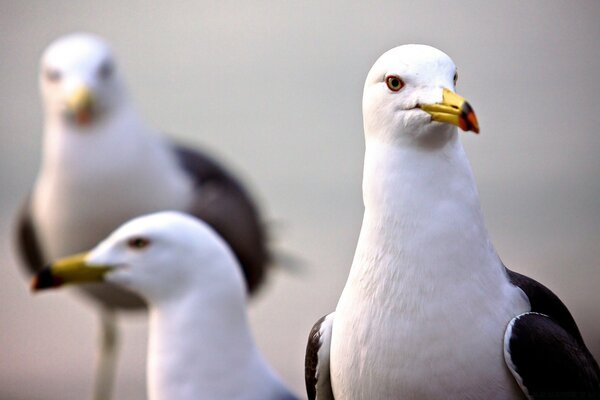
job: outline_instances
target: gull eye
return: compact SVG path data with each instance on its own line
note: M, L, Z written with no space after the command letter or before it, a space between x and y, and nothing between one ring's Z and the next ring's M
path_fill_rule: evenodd
M130 248L136 250L140 250L145 248L149 246L151 242L150 241L149 239L141 237L136 237L128 240L127 245Z
M62 75L60 71L56 69L52 68L47 68L44 73L46 79L51 82L59 82L62 77Z
M389 89L393 91L398 91L404 87L404 83L401 78L395 75L391 75L386 77L386 83Z
M98 70L98 75L101 79L105 80L109 78L112 74L114 69L112 63L111 63L107 61L107 62L102 63Z
M456 71L453 78L454 84L454 86L456 86L458 78L458 74Z

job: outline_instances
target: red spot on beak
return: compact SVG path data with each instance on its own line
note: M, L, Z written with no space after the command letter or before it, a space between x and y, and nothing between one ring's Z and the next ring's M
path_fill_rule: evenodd
M475 114L472 108L468 102L464 102L464 103L461 109L461 113L459 117L459 124L460 128L464 131L472 131L477 134L479 133L479 127L477 119Z
M90 124L92 120L92 111L88 109L85 109L78 112L77 113L75 117L76 122L80 125L85 126Z

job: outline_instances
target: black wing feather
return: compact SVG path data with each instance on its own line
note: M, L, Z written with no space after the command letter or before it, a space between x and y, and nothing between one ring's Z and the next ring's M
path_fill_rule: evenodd
M23 203L18 213L15 232L16 236L14 242L17 248L17 252L21 260L21 263L27 270L31 274L35 273L43 268L47 261L44 258L41 246L35 230L31 214L30 197L28 196Z
M514 370L533 399L541 399L600 398L600 375L597 364L585 346L581 346L573 336L549 317L538 313L526 313L515 319L510 334L509 347L510 357Z
M180 165L193 180L198 190L197 198L190 213L211 225L230 245L243 268L248 288L250 293L254 292L263 281L266 272L267 266L271 259L267 245L268 240L265 228L261 220L257 207L244 188L236 179L217 162L204 153L178 145L174 145L175 154Z
M523 385L534 399L557 398L600 398L600 370L597 363L585 345L579 329L567 308L553 292L535 280L507 269L508 276L512 284L522 289L529 299L532 311L519 316L514 319L507 343L511 367L521 380Z
M305 381L308 398L310 400L314 400L316 397L317 372L318 358L318 351L320 347L320 338L321 334L320 331L321 325L326 316L323 316L314 324L309 334L305 357Z
M524 291L528 298L531 305L531 311L547 315L573 336L579 344L585 346L583 339L575 322L572 316L562 301L549 289L535 280L519 273L506 269L511 283Z
M331 384L329 366L329 348L325 348L330 346L331 328L331 322L332 314L328 314L320 318L314 325L309 334L305 358L305 381L308 400L334 400Z

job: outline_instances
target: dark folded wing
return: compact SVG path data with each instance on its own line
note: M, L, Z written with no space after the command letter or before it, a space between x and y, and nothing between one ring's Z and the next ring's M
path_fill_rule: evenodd
M17 215L15 234L15 242L18 254L21 260L21 264L25 267L28 273L32 274L40 270L48 260L45 259L42 253L42 249L34 226L31 213L30 199L28 196L23 203Z
M310 400L334 400L330 378L329 359L333 318L335 313L331 313L320 318L314 325L309 335L306 351L305 362L305 381L308 398Z
M270 258L267 244L268 238L257 207L244 187L220 164L204 153L178 145L174 145L174 150L180 165L192 179L196 186L198 194L192 204L189 213L201 219L211 225L230 245L242 266L250 294L257 289L264 279Z
M532 311L515 317L510 323L505 333L505 358L509 368L526 394L532 399L559 398L563 399L576 398L600 398L600 368L585 345L574 320L566 307L555 294L538 282L523 275L507 270L511 282L522 289L529 299Z

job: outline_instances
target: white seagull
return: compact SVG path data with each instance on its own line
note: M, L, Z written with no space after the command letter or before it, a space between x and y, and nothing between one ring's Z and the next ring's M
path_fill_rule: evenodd
M240 183L221 165L205 154L170 142L144 123L129 96L123 78L107 43L99 37L89 34L78 33L59 38L46 49L41 60L39 77L45 115L42 163L36 182L20 213L17 229L17 243L24 266L33 274L52 259L89 249L124 222L139 215L165 210L179 210L193 214L211 225L231 246L243 269L249 291L253 292L262 282L270 256L267 247L267 238L255 204ZM95 391L95 399L106 400L110 395L114 373L116 328L114 310L143 309L144 302L134 294L108 282L79 288L102 309L103 339Z
M37 274L32 287L37 290L72 283L80 283L105 280L138 294L149 304L150 314L147 376L149 400L212 400L216 399L239 400L292 400L296 399L266 362L256 346L249 328L246 311L246 289L236 257L224 241L210 226L195 218L179 212L162 212L137 218L124 224L89 252L58 260Z
M532 279L508 270L497 255L485 227L475 182L455 126L478 133L479 127L472 109L463 98L454 93L457 75L453 61L441 51L425 45L406 45L392 49L381 56L371 68L364 85L363 112L366 147L363 182L364 218L351 270L335 311L319 320L310 333L306 356L306 384L309 399L411 399L481 399L600 398L600 370L584 343L575 323L565 306L551 291Z

